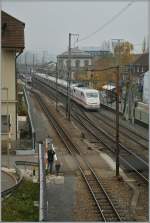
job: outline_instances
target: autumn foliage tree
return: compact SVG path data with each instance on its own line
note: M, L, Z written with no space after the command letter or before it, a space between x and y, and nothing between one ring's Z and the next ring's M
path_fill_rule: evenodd
M122 65L126 65L131 63L134 61L134 57L133 50L134 49L133 44L127 41L121 43L116 45L114 49L114 54L110 54L109 56L104 56L95 60L93 60L93 70L96 70L94 71L82 72L78 75L78 79L81 80L89 80L91 84L91 86L97 89L101 90L103 86L104 85L108 83L115 83L116 79L116 73L114 69L107 70L101 71L100 70L106 69L106 68L115 66L118 62L119 60L119 64Z
M121 43L116 45L114 49L114 54L109 56L110 57L106 57L98 59L95 63L94 66L96 70L105 69L109 67L112 67L119 63L121 65L126 65L133 62L134 58L133 49L134 49L133 44L127 41ZM102 89L102 86L108 83L115 82L116 80L116 75L115 70L113 70L109 69L111 70L99 71L95 71L93 75L95 80L99 80L100 81L96 83L95 86L98 89Z
M117 60L119 60L119 63L122 65L128 64L132 62L134 58L133 55L133 48L134 50L133 44L127 41L123 42L119 44L116 45L114 49L114 55Z

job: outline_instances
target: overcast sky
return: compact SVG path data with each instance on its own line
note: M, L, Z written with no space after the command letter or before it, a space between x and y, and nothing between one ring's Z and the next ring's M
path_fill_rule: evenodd
M77 1L67 2L59 2L43 1L39 2L33 1L32 2L26 1L21 2L12 0L11 1L3 0L2 5L2 9L25 23L25 46L27 50L48 50L49 53L54 54L62 53L68 46L68 33L79 33L79 38L83 38L100 27L114 15L127 5L131 1L109 1L105 2L101 1L89 2L81 2ZM135 2L123 13L117 19L107 26L100 32L88 39L79 43L79 47L88 46L100 46L103 41L118 38L124 39L136 44L142 44L143 39L148 35L148 1ZM137 51L142 46L138 45L134 45Z

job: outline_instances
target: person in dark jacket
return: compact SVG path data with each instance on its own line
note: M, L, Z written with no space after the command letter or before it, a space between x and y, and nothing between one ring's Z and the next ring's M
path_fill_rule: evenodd
M55 150L52 149L48 150L48 169L50 170L50 174L52 174L53 165L55 152L53 151Z

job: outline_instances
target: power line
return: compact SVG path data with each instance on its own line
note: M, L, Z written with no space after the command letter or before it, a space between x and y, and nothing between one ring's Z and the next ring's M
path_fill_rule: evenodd
M78 42L84 41L85 40L91 37L96 34L96 33L101 31L102 30L108 25L116 19L130 7L136 0L133 0L130 2L124 7L115 15L106 22L100 27L95 31L88 35L83 38L79 39Z

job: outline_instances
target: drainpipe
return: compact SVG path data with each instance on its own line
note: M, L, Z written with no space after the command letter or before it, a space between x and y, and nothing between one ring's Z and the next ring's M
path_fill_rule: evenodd
M16 101L18 101L17 98L18 100L17 93L17 79L16 66L17 58L22 54L23 50L23 49L16 55L15 56L15 83L16 97ZM18 106L16 102L16 104L16 141L17 139L17 116ZM17 53L16 51L15 53Z

